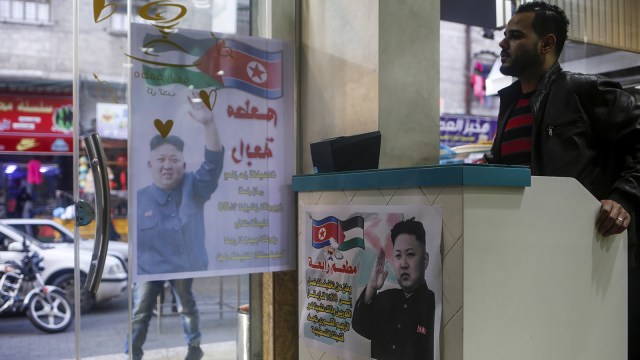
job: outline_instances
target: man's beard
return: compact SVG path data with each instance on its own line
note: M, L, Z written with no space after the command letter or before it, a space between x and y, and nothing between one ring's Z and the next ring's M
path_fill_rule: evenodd
M541 65L543 61L541 57L537 53L534 48L526 53L521 54L516 57L510 57L511 63L508 65L502 64L500 68L501 73L508 76L519 77L521 74L530 69Z

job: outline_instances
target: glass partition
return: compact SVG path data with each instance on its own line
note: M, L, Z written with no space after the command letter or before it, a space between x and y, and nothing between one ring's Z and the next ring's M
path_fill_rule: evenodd
M194 0L190 1L98 0L91 2L75 2L74 102L77 118L76 166L79 178L74 191L80 199L93 203L95 197L90 168L93 159L87 158L81 137L96 132L100 135L107 156L113 227L119 242L130 245L124 257L129 279L122 294L106 302L99 302L77 318L76 358L129 353L131 358L179 358L229 359L249 355L250 289L259 289L248 274L292 268L296 253L285 248L290 229L286 214L293 211L293 201L274 179L290 179L293 171L293 145L286 149L293 136L291 59L283 57L293 44L268 40L271 21L257 17L271 15L269 2L254 5L248 0ZM92 227L77 230L85 236L91 236ZM101 289L120 286L102 281ZM243 94L230 98L226 94L233 90ZM145 198L147 188L158 193ZM163 187L170 182L178 182L172 189ZM172 156L160 151L171 147ZM260 314L259 305L250 314ZM197 242L203 232L204 244ZM166 198L159 200L160 189ZM212 136L211 123L217 128Z
M483 27L448 21L441 21L440 71L441 115L441 163L473 162L479 159L489 148L495 132L495 125L499 105L498 90L510 84L513 79L500 73L499 42L503 37L504 26L521 1L506 0L497 2L495 27ZM624 89L638 97L640 92L640 29L638 21L640 12L637 1L627 0L612 2L555 0L547 2L556 4L564 9L570 21L569 37L559 60L565 70L606 76L620 82ZM486 125L487 132L479 134L465 133L465 125Z
M0 331L12 347L3 350L3 357L68 359L123 358L131 320L133 283L159 280L143 347L147 358L162 358L177 352L182 359L188 350L179 311L189 305L174 303L172 291L163 280L137 277L137 237L136 191L151 181L147 158L133 158L131 149L137 145L141 157L150 155L150 139L129 130L134 122L147 124L154 135L186 134L185 147L194 158L185 158L187 172L198 166L205 151L202 126L188 134L179 122L190 119L186 110L179 119L171 112L189 104L184 96L187 89L195 92L199 105L217 113L226 164L214 199L207 202L206 233L215 238L205 247L210 265L207 273L174 274L176 278L193 278L192 286L199 312L200 343L207 359L235 358L238 349L245 349L249 339L248 314L257 319L251 323L256 335L252 346L261 352L261 273L293 268L294 258L293 199L281 199L280 194L293 195L282 182L291 180L294 161L292 100L285 104L279 99L293 99L292 59L283 57L279 68L270 66L281 54L273 44L292 50L293 43L269 39L285 32L288 39L294 38L295 1L205 0L0 0L0 32L3 36L0 60L0 219L19 220L0 234L0 264L20 258L20 252L8 250L9 244L28 236L44 259L42 275L46 284L61 288L73 305L75 319L66 332L45 335L20 314L10 314L0 320ZM246 60L251 56L265 55L268 59L246 61L243 76L253 85L267 84L265 93L248 93L230 102L224 94L241 85L219 80L229 68L215 70L204 84L188 80L181 85L153 83L149 70L137 79L131 69L144 63L157 70L161 65L148 63L166 50L185 53L184 43L172 40L188 32L198 32L208 38L202 49L190 48L196 52L211 49L219 64ZM93 158L88 153L84 138L98 133L106 159L106 198L109 203L109 250L96 294L83 289L93 261L96 222L76 227L76 204L81 201L97 206ZM158 41L131 46L132 26L148 26ZM282 80L281 97L265 77ZM147 103L154 104L138 118L132 115ZM141 96L133 97L132 86L144 84ZM178 214L181 220L192 218L190 212ZM160 268L164 262L159 260L153 267Z

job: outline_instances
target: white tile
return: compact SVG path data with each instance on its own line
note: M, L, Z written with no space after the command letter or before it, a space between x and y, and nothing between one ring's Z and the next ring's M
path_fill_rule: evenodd
M462 235L463 231L463 206L462 187L451 187L449 188L444 188L440 194L434 202L434 205L439 205L443 207L443 225L450 233L456 239Z
M389 201L389 205L421 205L430 206L431 203L424 193L420 188L403 188L397 190L394 195Z
M443 230L442 228L443 235L442 254L445 255L450 251L454 244L458 243L460 239L460 237L453 235L447 226L446 228L443 223ZM443 222L444 224L444 219Z
M313 192L299 192L298 195L298 204L301 205L313 205L317 204L317 202L322 193L320 192L315 193Z
M431 205L435 201L442 191L442 188L434 187L422 187L421 189L424 194L424 195L429 201Z
M343 191L349 202L350 203L355 195L356 195L358 191L356 190L343 190Z
M328 192L323 192L317 203L319 205L348 205L350 200L343 191L326 191Z
M457 313L462 308L463 304L463 251L461 246L457 244L452 247L452 249L445 256L442 263L443 269L443 324L449 322L456 312Z
M384 197L379 190L362 190L357 192L351 201L349 205L387 205L386 201Z
M442 353L441 360L463 360L463 311L459 311L444 327L441 338L442 338ZM470 354L469 359L473 359L474 358L472 354ZM495 346L500 346L500 344L495 344Z
M385 199L387 203L393 198L395 193L396 193L397 189L393 188L394 189L380 189L380 191L382 195Z

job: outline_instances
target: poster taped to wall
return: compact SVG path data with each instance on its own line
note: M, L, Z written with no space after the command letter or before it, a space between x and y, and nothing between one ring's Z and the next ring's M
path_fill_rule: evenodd
M289 186L294 170L293 146L292 55L290 45L283 41L183 29L169 34L161 33L157 27L132 23L132 45L130 146L131 184L130 232L133 245L132 272L135 280L157 280L284 270L295 268L295 257L293 195Z
M300 219L300 251L299 284L300 322L299 334L301 341L310 346L345 359L439 359L440 330L442 301L442 269L441 260L442 208L426 206L379 206L320 205L303 207L304 219Z

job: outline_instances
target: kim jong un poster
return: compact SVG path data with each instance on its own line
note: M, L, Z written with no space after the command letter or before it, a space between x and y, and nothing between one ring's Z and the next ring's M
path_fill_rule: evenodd
M300 219L299 298L300 309L299 328L300 343L318 358L327 353L343 359L371 359L440 360L440 332L442 301L442 265L441 260L442 208L429 206L391 206L317 205L303 207L304 219Z
M284 41L174 28L167 32L166 25L151 23L131 25L131 92L129 141L130 155L130 240L133 244L132 272L135 280L157 280L286 270L295 268L296 250L294 236L294 201L290 183L294 170L293 117L292 48Z

